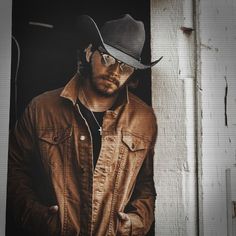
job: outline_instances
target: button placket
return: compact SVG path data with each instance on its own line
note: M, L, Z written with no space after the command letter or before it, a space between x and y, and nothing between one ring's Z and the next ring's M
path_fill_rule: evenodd
M59 139L59 137L58 136L54 136L52 140L53 140L54 143L57 143Z
M108 174L109 176L110 170L111 159L114 152L115 147L114 143L115 145L116 138L111 136L105 136L103 142L99 159L96 166L94 173L94 196L96 199L97 194L102 193L103 193L104 184L105 184Z

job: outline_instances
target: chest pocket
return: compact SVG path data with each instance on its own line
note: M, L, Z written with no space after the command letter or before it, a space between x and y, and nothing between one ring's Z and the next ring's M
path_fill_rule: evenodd
M69 156L70 150L70 146L72 133L72 129L73 128L70 127L63 129L42 129L38 130L38 135L39 149L43 163L47 169L48 164L49 166L55 167L58 165L64 165Z
M127 132L123 132L122 137L122 143L123 143L121 152L122 160L121 168L125 170L130 170L139 169L147 153L147 150L149 146L150 142L145 139L142 138L133 134Z

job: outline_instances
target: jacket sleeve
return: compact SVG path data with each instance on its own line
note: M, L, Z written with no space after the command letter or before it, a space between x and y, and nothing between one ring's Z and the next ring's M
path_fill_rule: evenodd
M143 163L137 178L133 193L129 202L125 210L129 217L131 221L131 235L145 235L149 230L154 220L154 214L156 194L153 176L154 172L153 171L153 167L154 147L156 139L157 131L157 127L155 133L153 136L151 147Z
M32 167L34 164L35 158L34 154L35 140L35 108L31 101L31 103L26 109L20 120L16 124L14 130L10 131L9 144L8 175L8 205L14 216L17 225L26 231L35 233L43 235L47 235L49 232L49 226L52 221L51 215L49 213L48 206L41 204L34 190L32 174L34 173Z

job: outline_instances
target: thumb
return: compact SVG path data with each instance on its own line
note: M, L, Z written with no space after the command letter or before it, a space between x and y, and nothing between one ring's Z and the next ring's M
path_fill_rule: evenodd
M120 220L128 221L129 220L129 216L126 214L122 212L118 212L118 217L119 215Z

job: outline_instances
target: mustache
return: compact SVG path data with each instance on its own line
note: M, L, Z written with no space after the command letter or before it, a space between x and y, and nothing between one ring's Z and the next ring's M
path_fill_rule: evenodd
M116 77L111 76L103 75L102 78L109 81L113 83L118 87L120 86L120 81L115 78Z

